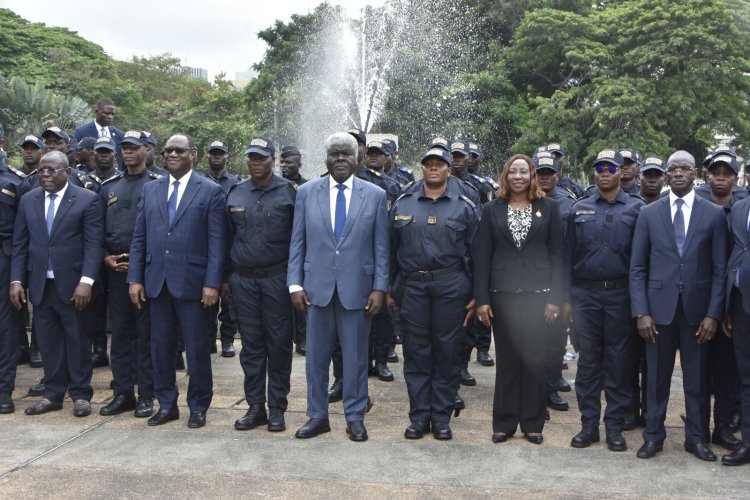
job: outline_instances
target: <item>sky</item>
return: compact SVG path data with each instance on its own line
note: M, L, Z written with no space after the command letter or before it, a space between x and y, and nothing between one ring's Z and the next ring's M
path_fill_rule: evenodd
M0 8L7 8L29 21L64 27L101 46L108 55L120 60L129 60L134 55L142 56L159 55L168 52L181 59L183 65L208 69L210 81L218 73L224 71L229 79L234 79L235 72L248 70L253 63L260 62L266 49L265 43L257 38L257 33L273 25L277 19L288 23L292 14L307 14L323 1L317 0L154 0L150 2L127 4L119 2L93 2L89 0L68 0L64 2L45 0L0 0ZM343 5L354 15L365 5L381 6L386 0L328 0L330 4Z

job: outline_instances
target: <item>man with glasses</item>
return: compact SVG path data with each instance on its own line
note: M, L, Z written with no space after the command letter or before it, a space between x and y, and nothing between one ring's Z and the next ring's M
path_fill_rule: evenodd
M154 427L178 418L175 354L177 347L177 333L180 328L186 350L190 372L187 400L191 412L187 427L198 428L206 424L206 412L213 396L210 345L213 340L206 333L206 309L216 304L223 279L227 244L227 235L224 192L220 185L192 171L198 152L191 138L183 134L171 136L164 147L165 164L170 175L145 184L130 248L128 277L130 299L138 308L150 301L152 335L151 339L155 395L160 404L159 410L147 423Z
M708 417L708 403L706 378L707 362L706 344L717 332L718 323L724 318L725 293L724 282L727 253L727 225L722 208L696 195L693 189L695 175L695 158L685 151L677 151L668 158L666 171L670 190L668 195L642 209L638 219L632 245L630 276L630 293L632 309L639 335L646 341L647 387L647 415L643 446L637 452L638 458L653 458L662 448L666 436L665 421L676 349L679 342L686 410L684 449L703 461L715 461L716 457L707 444L708 438L704 425Z
M621 186L623 158L615 149L605 149L598 154L594 164L596 189L592 195L583 198L572 206L567 222L566 236L567 244L566 260L570 279L573 317L569 304L563 310L563 317L578 333L579 358L575 384L582 425L581 431L572 438L571 447L584 448L600 441L599 425L601 410L601 392L604 387L607 405L604 415L607 447L612 451L623 451L628 449L622 432L632 389L632 365L637 341L630 317L628 279L632 238L641 207L646 204L637 196L627 193Z
M37 189L21 199L13 235L13 241L9 292L12 304L19 310L26 299L24 285L28 286L28 298L34 306L36 329L43 358L45 388L43 399L25 410L26 415L35 415L61 409L65 393L69 393L74 402L74 415L81 418L91 413L90 399L93 395L90 330L86 326L87 308L92 298L92 285L98 277L103 257L103 220L101 204L98 195L67 182L70 170L66 156L57 150L43 155L38 171L41 189Z

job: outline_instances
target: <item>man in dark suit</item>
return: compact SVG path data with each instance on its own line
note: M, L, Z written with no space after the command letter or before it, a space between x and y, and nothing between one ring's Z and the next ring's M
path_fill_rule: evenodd
M708 421L707 374L707 343L715 335L718 323L724 316L724 275L726 267L727 227L722 209L695 194L693 187L695 175L695 159L686 151L678 151L669 158L666 171L670 190L669 195L643 208L637 222L632 247L630 274L632 314L637 321L638 333L646 340L647 386L647 401L648 413L644 433L644 444L637 452L638 458L651 458L662 449L666 433L664 426L676 348L679 343L686 407L685 450L706 461L715 461L716 457L707 444L708 438L704 423Z
M725 318L724 329L726 335L732 337L736 363L740 379L741 441L733 452L722 457L722 464L731 466L750 463L750 198L746 198L734 205L730 215L730 242L732 249L728 262L725 287L728 305L728 313Z
M335 340L339 339L343 357L343 400L349 438L354 441L366 441L367 433L363 423L368 397L368 340L371 318L381 310L388 285L389 235L386 191L354 176L358 147L355 139L347 133L336 133L326 140L326 164L330 175L305 183L298 191L296 202L287 279L293 305L299 312L308 309L306 370L307 382L308 422L295 433L297 438L310 438L330 430L328 415L328 369Z
M152 335L151 339L155 394L160 404L160 410L148 420L149 425L160 425L179 418L177 403L178 394L175 377L175 354L177 347L177 330L181 330L190 369L187 401L190 409L189 428L205 426L206 412L212 399L212 378L210 352L211 339L206 333L206 308L216 304L223 277L227 240L224 191L218 184L192 171L198 151L190 137L179 134L171 137L164 146L166 165L170 175L145 185L130 249L128 278L131 301L138 306L150 299Z
M90 349L90 330L86 325L87 307L91 301L92 285L98 277L103 257L103 216L101 202L96 194L67 182L70 170L66 156L62 152L54 151L44 155L40 161L39 176L40 189L33 190L21 200L13 236L10 295L12 304L19 310L26 299L23 286L28 286L30 300L34 306L34 320L37 326L38 343L43 359L45 387L43 399L24 410L29 416L61 409L66 390L74 401L74 416L81 417L89 415L91 410L90 401L93 391L90 381L92 373Z
M120 143L124 137L123 131L113 126L112 125L116 110L114 102L109 98L101 98L96 102L95 109L95 119L76 128L73 134L78 141L86 137L92 137L96 139L100 137L108 137L112 139L116 146L118 166L120 170L124 170L124 164L122 158L122 151L120 147Z

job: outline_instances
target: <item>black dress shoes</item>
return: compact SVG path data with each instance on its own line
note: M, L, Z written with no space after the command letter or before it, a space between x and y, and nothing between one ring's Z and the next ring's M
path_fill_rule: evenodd
M177 420L179 419L179 411L177 407L170 409L164 409L160 408L158 412L150 418L147 422L149 426L155 426L162 425L170 421Z
M269 408L269 415L267 429L270 432L282 432L286 430L284 415L284 410L277 408Z
M42 379L39 384L32 385L29 389L27 394L29 395L27 396L44 396L45 386Z
M548 395L547 405L548 407L558 411L568 411L569 407L568 403L556 392L549 392Z
M505 433L493 433L492 438L492 442L496 444L503 443L507 441L509 439L510 435Z
M11 394L7 393L0 393L0 414L9 414L15 412L15 406Z
M377 363L375 367L376 373L379 380L389 382L394 380L394 376L392 372L388 367L386 363Z
M111 402L99 410L100 415L105 416L117 415L126 411L130 411L135 409L136 403L135 398L131 395L119 394Z
M306 345L304 344L297 344L295 350L295 352L303 356L306 356Z
M188 421L188 428L199 428L205 426L206 422L206 411L191 411Z
M404 433L404 437L407 439L419 439L423 438L426 433L430 431L430 422L420 421L413 421L407 428Z
M454 404L453 409L454 407L454 417L458 417L460 415L460 411L464 409L466 405L464 401L458 392L457 392L455 397Z
M721 446L730 451L734 451L742 442L735 437L728 426L720 424L716 426L712 434L711 442Z
M693 454L701 460L706 461L716 461L717 457L705 443L685 443L684 446L685 451Z
M588 447L593 443L598 443L600 440L600 435L598 427L583 427L580 432L573 437L571 441L571 446L575 448L584 448Z
M395 351L395 347L391 346L388 352L387 358L387 362L393 363L397 363L399 362L399 358L396 352Z
M139 398L137 402L135 407L134 416L138 418L142 418L151 417L153 413L153 399L149 398Z
M329 389L328 392L329 403L334 403L342 400L343 396L343 383L341 379L335 379L333 383Z
M627 446L626 441L621 432L614 430L608 430L606 434L606 442L609 450L614 452L627 451Z
M433 437L438 440L452 440L452 432L448 422L432 422L432 429Z
M61 410L63 406L62 402L53 402L45 398L43 398L35 404L25 409L24 412L27 415L38 415L46 413L52 411L56 411Z
M494 361L487 351L478 351L477 354L477 362L478 362L483 366L494 366Z
M73 415L76 417L85 417L90 415L91 411L91 405L89 401L81 399L74 401Z
M250 430L262 425L268 424L268 417L264 406L255 404L256 405L250 405L245 415L236 420L234 426L235 430Z
M330 432L330 426L328 418L319 419L311 418L295 433L295 438L305 439L312 438L324 433Z
M366 441L368 438L367 432L365 427L363 421L353 421L347 423L347 427L346 432L349 437L350 441L361 442Z
M557 391L560 392L571 392L572 389L570 385L564 378L560 378L557 383Z
M42 357L40 351L34 347L29 348L29 363L32 368L41 368L43 365Z
M656 453L663 451L663 443L661 442L645 441L643 445L639 449L637 452L637 457L640 458L649 459L655 457Z
M373 401L369 395L366 404L365 413L369 413L372 408L374 405L374 399Z
M460 383L461 385L472 386L476 386L477 382L475 378L471 375L467 369L462 369L459 371Z
M107 354L106 348L100 347L95 347L92 353L92 364L94 368L103 367L109 366L109 358Z
M229 341L222 341L222 349L221 356L224 357L234 357L236 352L235 349L233 342Z
M745 464L750 463L750 444L744 442L740 442L742 443L731 453L723 456L721 461L723 465L732 466L737 466Z
M533 443L531 444L541 445L543 441L543 436L540 432L540 434L533 434L526 433L524 436L528 442Z

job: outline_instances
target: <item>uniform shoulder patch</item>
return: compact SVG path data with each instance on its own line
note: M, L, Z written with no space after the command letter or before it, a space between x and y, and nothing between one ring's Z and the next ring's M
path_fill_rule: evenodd
M102 185L109 183L118 179L122 178L123 174L121 173L119 173L101 182Z
M162 176L159 174L153 172L149 172L148 176L152 179L160 179Z
M18 177L22 178L22 179L27 177L28 176L18 169L9 165L6 165L11 172L15 173Z
M92 173L91 173L87 175L95 181L100 184L102 184L102 180L99 177ZM79 180L80 178L82 182L85 182L85 175L82 173L79 174Z
M464 200L467 204L469 204L471 208L475 208L476 205L475 204L472 200L465 195L460 195L460 198Z

